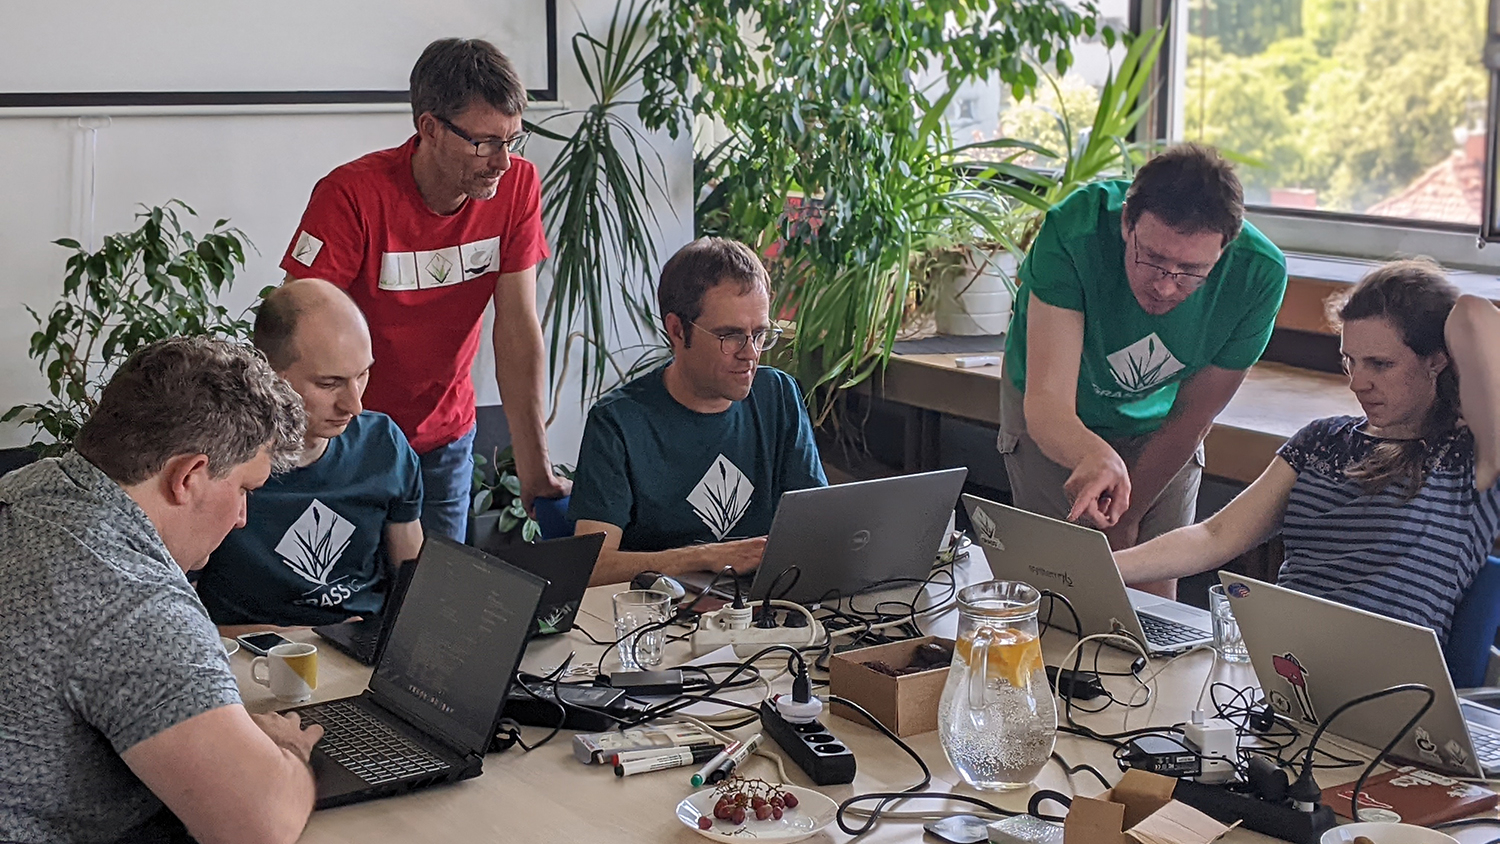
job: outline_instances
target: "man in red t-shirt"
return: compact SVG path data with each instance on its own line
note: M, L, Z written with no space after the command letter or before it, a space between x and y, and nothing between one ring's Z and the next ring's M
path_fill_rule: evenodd
M289 278L323 278L348 291L369 319L374 359L364 404L393 418L421 457L424 487L423 530L463 540L466 532L475 421L475 395L469 372L480 344L483 311L493 299L495 367L527 510L534 499L566 496L570 484L553 475L545 435L545 385L542 332L536 314L536 265L549 254L541 222L539 178L534 164L517 156L525 139L521 121L527 93L510 61L485 40L443 39L428 45L412 70L410 85L416 134L400 147L374 152L337 168L316 184L298 230L281 263Z

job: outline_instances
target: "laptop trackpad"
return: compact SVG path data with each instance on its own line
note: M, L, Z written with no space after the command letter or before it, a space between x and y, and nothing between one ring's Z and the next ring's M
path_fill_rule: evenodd
M1147 612L1152 615L1192 627L1206 630L1210 619L1203 610L1159 597L1154 600L1143 600L1135 595L1132 601L1138 612Z

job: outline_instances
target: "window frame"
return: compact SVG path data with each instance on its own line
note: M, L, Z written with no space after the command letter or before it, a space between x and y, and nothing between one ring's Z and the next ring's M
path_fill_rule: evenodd
M1500 243L1500 176L1497 172L1497 132L1500 128L1500 0L1489 0L1488 34L1483 59L1491 74L1487 101L1485 182L1479 226L1378 217L1339 212L1305 211L1256 205L1247 206L1246 217L1283 251L1379 261L1401 256L1426 255L1449 267L1500 273L1500 245L1485 248L1487 243ZM1184 98L1175 81L1185 76L1187 59L1183 34L1188 32L1188 2L1184 0L1131 0L1131 26L1137 34L1147 25L1166 24L1171 35L1165 43L1154 86L1160 101L1139 131L1163 143L1170 143L1184 122Z

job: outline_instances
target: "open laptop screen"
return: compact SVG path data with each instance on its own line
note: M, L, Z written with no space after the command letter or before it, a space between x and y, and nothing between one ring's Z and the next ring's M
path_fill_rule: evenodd
M488 745L504 697L521 654L546 581L477 550L434 536L426 540L400 611L370 683L370 689L380 703L470 751L482 753Z

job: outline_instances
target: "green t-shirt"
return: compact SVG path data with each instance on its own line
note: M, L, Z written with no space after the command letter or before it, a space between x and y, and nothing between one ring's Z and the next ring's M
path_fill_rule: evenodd
M1233 370L1246 369L1258 360L1270 338L1286 286L1285 258L1279 249L1247 221L1213 268L1204 284L1170 312L1156 317L1141 309L1130 289L1125 267L1125 243L1121 231L1121 213L1129 182L1110 180L1081 188L1050 210L1018 274L1020 287L1006 342L1007 370L1018 389L1025 391L1028 293L1053 306L1083 312L1085 325L1077 393L1077 413L1083 424L1107 440L1149 433L1159 428L1173 406L1180 383L1207 365Z

